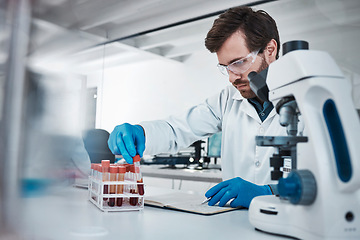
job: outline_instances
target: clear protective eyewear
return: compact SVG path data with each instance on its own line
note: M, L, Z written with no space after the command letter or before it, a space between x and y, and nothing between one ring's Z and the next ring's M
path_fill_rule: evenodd
M228 65L223 65L219 63L217 66L222 74L226 75L224 76L229 76L229 71L237 75L239 75L247 71L255 61L256 57L260 50L260 49L250 53L245 57L240 59L233 62Z

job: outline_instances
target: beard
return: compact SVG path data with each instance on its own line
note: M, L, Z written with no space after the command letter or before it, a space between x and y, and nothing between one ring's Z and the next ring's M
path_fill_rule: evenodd
M248 79L236 79L233 83L233 85L240 93L243 97L247 99L256 97L255 93L251 90L250 85L250 83ZM260 72L267 68L269 66L264 59L265 58L261 58L261 63L259 67L255 72L259 73ZM243 86L246 85L246 87Z

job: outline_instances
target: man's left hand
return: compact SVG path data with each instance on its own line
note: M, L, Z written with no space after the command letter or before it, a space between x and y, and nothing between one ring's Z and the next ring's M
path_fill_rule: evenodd
M240 207L240 206L248 208L252 199L257 196L264 195L271 195L272 193L268 185L257 185L247 181L239 177L224 181L216 185L207 191L205 194L206 198L212 197L208 204L208 205L212 206L219 202L219 206L223 207L226 203L232 199L234 199L230 204L231 207Z

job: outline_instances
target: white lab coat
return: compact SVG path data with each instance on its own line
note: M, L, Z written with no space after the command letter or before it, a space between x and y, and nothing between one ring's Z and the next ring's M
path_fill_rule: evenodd
M228 86L217 95L208 99L203 103L193 107L181 115L176 116L172 116L167 119L139 123L144 127L146 138L146 148L144 154L155 154L167 152L175 153L181 149L187 147L195 141L201 139L205 138L217 132L222 131L221 159L223 180L239 177L257 184L267 184L274 183L270 178L270 168L269 159L274 152L274 148L270 147L260 147L255 145L255 135L262 135L274 136L281 135L286 135L286 129L279 124L279 118L274 108L264 122L261 121L254 107L245 99L241 95L233 86Z

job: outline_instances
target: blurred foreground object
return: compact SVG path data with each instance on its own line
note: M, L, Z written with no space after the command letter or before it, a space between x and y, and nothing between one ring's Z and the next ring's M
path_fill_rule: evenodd
M2 38L2 43L0 47L1 53L4 58L2 63L1 78L2 94L1 92L0 138L0 179L0 239L15 238L15 229L18 219L19 212L18 203L20 194L19 181L22 151L23 129L23 117L25 78L25 57L27 53L27 49L29 37L30 17L30 10L29 1L25 0L16 0L12 1L1 1L0 29Z
M86 86L83 76L76 74L70 69L64 69L66 56L53 63L63 68L50 67L43 62L39 64L38 59L43 57L36 54L42 49L36 42L37 33L33 28L34 19L30 16L35 3L26 0L0 1L0 33L1 37L0 46L1 63L0 74L0 197L0 239L39 239L39 235L21 236L21 232L24 214L23 207L24 198L38 198L55 193L59 194L58 190L70 185L78 178L87 178L90 171L90 161L81 137L85 116L82 116L84 107L83 93ZM47 49L48 54L51 54L51 49ZM31 225L26 227L31 229Z

